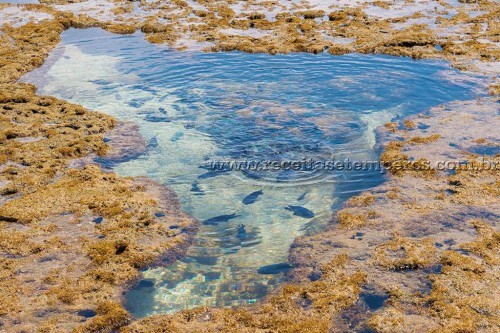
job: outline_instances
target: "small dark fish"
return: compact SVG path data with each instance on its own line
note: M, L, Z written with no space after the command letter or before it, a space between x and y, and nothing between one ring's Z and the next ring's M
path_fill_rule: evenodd
M260 274L276 274L290 270L293 266L288 263L277 263L279 264L274 264L260 267L257 271Z
M159 218L167 216L166 215L166 214L162 212L157 212L153 214L156 216L155 217Z
M305 197L308 193L308 191L305 192L300 196L297 198L297 201L301 201L304 200Z
M254 240L246 241L241 242L241 246L242 248L254 246L259 244L263 242L261 241L257 239L258 240Z
M261 190L253 192L245 197L242 201L243 204L247 205L252 204L256 202L259 196L263 194L263 192L264 191Z
M190 191L195 193L195 195L204 195L204 193L200 186L198 182L193 182L191 186L191 190Z
M237 229L237 233L238 237L243 237L247 234L246 227L244 224L239 224L241 225L238 225Z
M295 206L291 205L287 207L284 208L294 213L293 215L298 216L304 218L312 218L316 215L313 212L306 208L301 206Z
M139 281L139 282L136 286L137 289L144 288L151 288L155 286L155 280L151 279L143 279Z
M237 231L236 236L240 241L246 241L251 240L256 237L255 236L253 232L248 232L245 225L241 224L237 227Z
M147 115L145 118L145 119L147 122L158 123L165 122L169 122L171 121L167 116L161 115L162 116L156 115Z
M211 170L213 171L209 171L203 174L198 176L197 178L200 179L207 179L212 178L223 175L223 174L229 172L226 170Z
M208 225L216 225L219 223L223 222L227 222L232 219L239 217L240 215L235 214L231 214L229 215L222 215L207 219L208 220L203 221L203 224Z
M156 137L152 137L149 141L147 145L147 148L150 149L154 149L158 147L159 145L159 143L157 137L155 136Z
M138 108L142 107L145 103L145 101L141 99L134 99L130 101L126 104L129 105L131 107Z

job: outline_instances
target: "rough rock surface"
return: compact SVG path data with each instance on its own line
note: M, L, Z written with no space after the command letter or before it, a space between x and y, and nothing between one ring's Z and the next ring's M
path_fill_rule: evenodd
M166 43L175 48L214 51L344 53L353 52L401 55L417 58L444 58L460 69L488 74L491 94L498 95L500 6L496 1L407 0L403 1L257 1L176 0L164 1L89 1L44 0L42 4L0 5L0 157L0 332L109 332L120 329L125 332L333 332L373 330L379 332L491 332L499 330L498 310L499 170L488 168L476 153L478 147L498 147L498 104L495 98L449 104L399 123L390 123L379 133L384 150L381 158L392 174L386 183L349 201L333 218L328 229L316 235L297 239L290 252L290 260L299 266L290 273L291 282L252 308L230 309L199 308L169 316L156 316L134 321L121 305L121 294L143 266L181 255L197 223L181 212L173 193L148 180L119 177L90 164L91 157L111 153L114 158L127 158L145 148L139 136L131 135L133 145L124 146L120 129L131 125L116 124L112 118L48 96L38 96L33 86L16 82L22 75L41 65L67 28L101 27L116 33L131 33L140 29L151 43ZM462 162L442 170L435 163L445 160ZM500 156L487 156L487 160L498 163ZM162 211L166 215L158 218L153 213ZM111 149L103 140L110 137Z

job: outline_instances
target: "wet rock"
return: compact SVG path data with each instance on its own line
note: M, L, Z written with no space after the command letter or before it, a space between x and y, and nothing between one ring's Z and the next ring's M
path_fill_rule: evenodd
M205 278L209 281L211 281L219 279L221 276L221 272L208 272L204 273Z
M109 148L105 156L100 156L94 159L94 161L106 167L111 168L116 164L128 161L137 158L146 152L148 148L146 142L140 133L138 125L130 122L119 122L113 130L106 132L106 137L112 144Z
M192 258L198 263L202 265L211 266L216 265L218 260L218 257L202 256L193 256L190 258Z

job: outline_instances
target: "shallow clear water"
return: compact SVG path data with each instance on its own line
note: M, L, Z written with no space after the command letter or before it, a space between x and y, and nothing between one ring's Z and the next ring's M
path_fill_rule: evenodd
M326 161L348 158L352 161L377 160L374 128L386 122L448 101L476 97L482 89L479 79L458 73L443 62L422 61L384 56L349 55L343 56L296 54L274 56L236 53L216 53L178 52L144 43L142 35L118 36L95 29L66 31L63 35L63 42L43 67L23 78L38 85L41 93L53 95L138 124L143 135L150 143L148 153L136 159L113 165L115 171L123 175L147 175L167 185L177 192L184 210L201 221L206 221L186 257L169 266L144 270L144 280L128 293L127 306L137 317L159 312L169 312L199 305L226 306L253 303L277 286L288 267L284 265L265 267L286 262L288 249L296 237L319 228L330 220L334 210L347 198L384 180L379 171L332 171L304 166L297 170L208 170L209 161ZM213 217L226 215L214 221Z

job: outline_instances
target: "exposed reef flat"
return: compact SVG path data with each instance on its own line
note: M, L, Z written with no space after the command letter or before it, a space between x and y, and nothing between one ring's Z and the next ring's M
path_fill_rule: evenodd
M499 190L499 155L482 157L470 152L468 148L478 143L499 145L499 135L491 131L490 124L498 123L498 104L488 99L469 102L459 102L432 109L429 113L409 118L396 131L386 127L386 150L382 157L386 163L405 165L405 161L415 161L415 168L428 160L430 166L435 166L441 161L455 161L458 167L442 171L437 167L431 172L416 171L411 165L400 171L393 170L397 175L369 192L351 199L332 221L330 230L315 236L298 239L291 252L291 259L302 268L296 270L294 277L298 281L305 281L333 256L346 252L353 260L346 274L360 270L366 273L366 285L380 293L389 295L386 307L359 322L358 330L369 328L382 332L406 332L417 331L421 332L494 331L498 324L498 318L495 314L495 297L486 291L498 288L498 248L500 236L497 230L500 215ZM401 144L398 155L390 153L396 142ZM466 265L478 265L475 271ZM470 289L463 287L469 283L474 283ZM424 141L415 138L437 138ZM457 143L457 149L449 146Z
M90 163L95 156L122 159L128 154L140 154L144 149L143 140L130 124L117 123L112 118L48 96L38 96L33 85L13 82L23 74L41 64L49 51L59 40L59 34L69 23L60 17L57 21L34 24L30 23L16 28L6 28L8 35L3 33L0 99L0 268L0 330L10 332L51 332L71 331L81 325L79 331L96 331L120 326L128 322L130 316L121 306L122 293L139 275L139 269L155 262L169 262L182 254L196 230L197 222L181 211L174 193L150 180L138 178L121 178Z
M296 268L290 272L290 282L257 306L233 310L202 308L181 312L172 316L151 316L133 323L123 332L160 332L165 329L170 332L344 332L349 331L406 332L492 332L498 327L497 302L494 295L499 283L498 256L500 237L498 222L500 214L498 167L500 155L487 157L497 169L485 167L479 155L468 152L468 148L478 143L498 145L499 137L491 128L498 120L498 107L494 99L488 99L455 103L431 109L428 113L409 118L400 124L392 123L382 129L385 145L384 161L394 175L385 183L348 201L332 220L327 230L312 236L297 238L290 252L290 260ZM461 167L441 171L437 165L440 160L456 161ZM427 164L428 159L431 169L422 171L417 168ZM382 299L376 307L369 298ZM396 154L391 154L395 142L399 142ZM455 141L461 148L448 149ZM412 166L411 161L420 161Z
M85 161L88 156L105 154L109 147L103 142L104 132L116 125L111 118L53 98L34 95L34 87L24 84L4 85L0 97L0 104L3 128L0 150L3 162L0 168L1 192L0 222L1 280L0 310L2 326L11 331L69 331L85 319L84 328L93 327L92 331L118 322L127 323L128 314L120 307L121 294L129 283L138 278L140 268L158 261L169 262L182 254L195 231L196 222L181 211L174 193L150 180L138 178L121 178ZM123 148L110 148L113 157L123 158ZM91 309L97 316L90 318L82 317L79 313ZM129 140L126 147L129 153L135 151Z
M342 331L369 328L376 331L492 332L498 329L498 264L499 170L469 169L465 166L483 165L475 147L498 147L498 105L493 98L445 106L399 124L390 122L381 134L385 150L381 158L394 175L384 184L352 200L331 220L331 227L324 233L296 240L289 258L298 267L289 273L293 284L287 285L255 307L244 309L196 309L169 316L155 316L133 321L121 305L121 293L138 275L138 269L161 259L181 254L191 235L177 230L194 228L195 222L179 210L174 194L149 180L122 178L87 163L85 159L115 151L103 140L116 125L112 118L51 97L37 95L33 86L15 82L24 74L41 65L59 40L59 34L66 28L100 27L116 33L131 33L140 28L151 43L165 43L175 48L214 51L279 52L382 53L420 58L446 58L458 69L479 71L491 77L490 93L498 96L500 4L493 1L402 1L340 1L336 2L302 1L160 1L156 2L102 1L67 2L63 0L24 5L0 4L0 79L0 329L9 332L109 332L120 329L125 332L256 332L311 332ZM457 158L464 163L452 172L419 168L429 163ZM364 294L385 300L382 306L368 306ZM498 162L498 155L487 158Z

